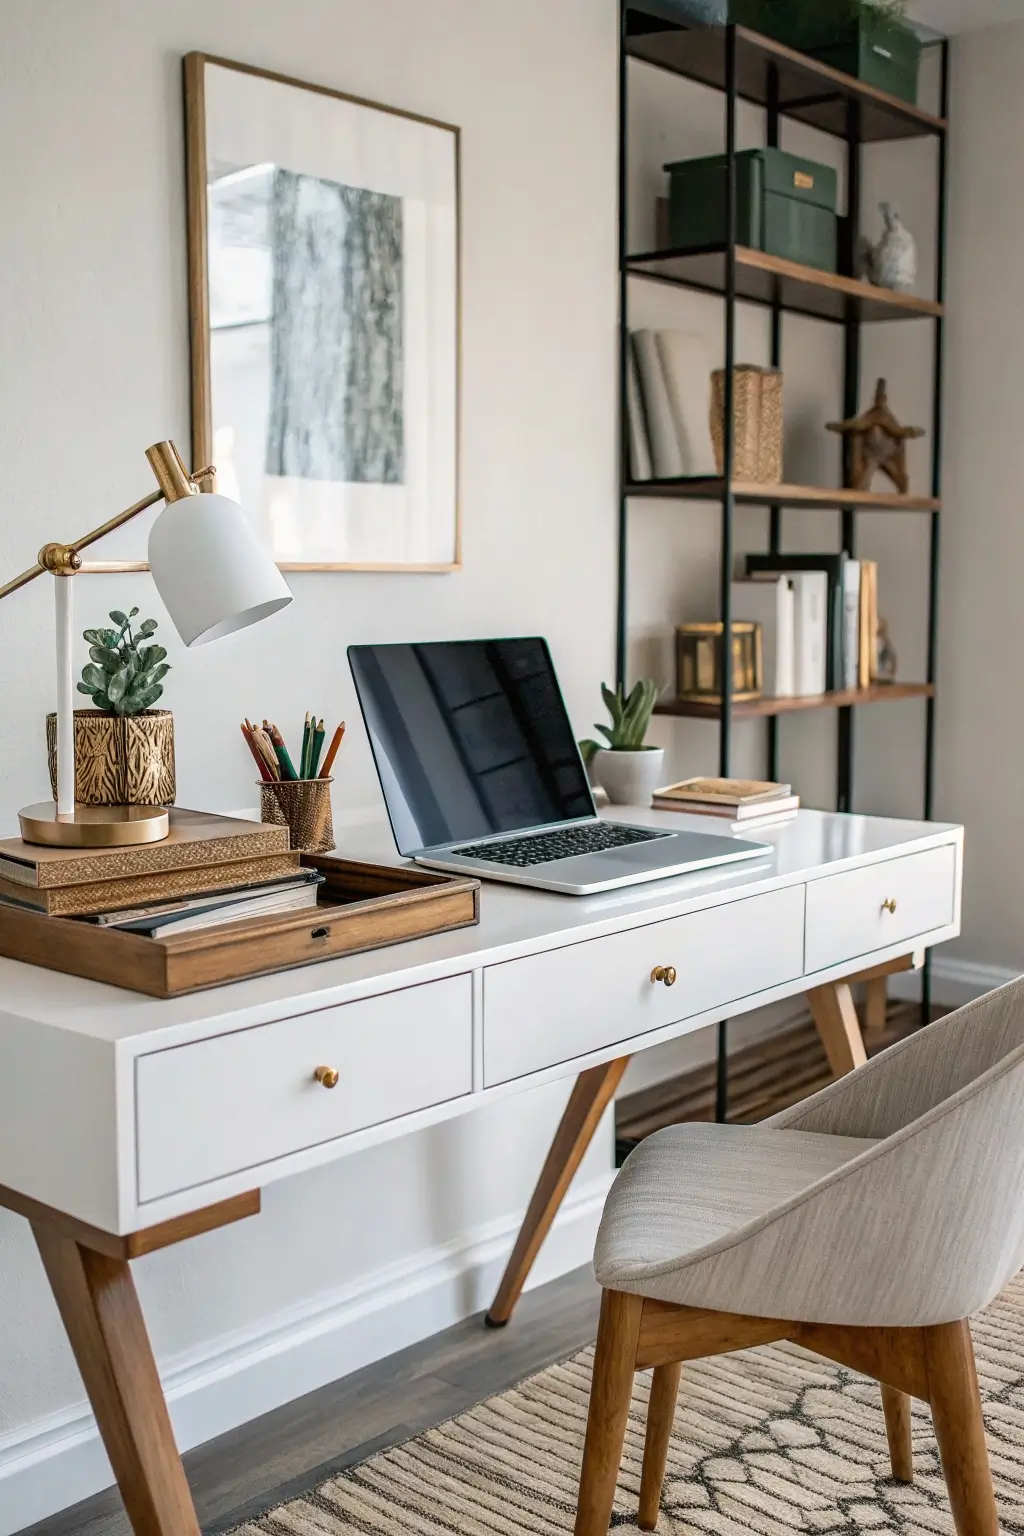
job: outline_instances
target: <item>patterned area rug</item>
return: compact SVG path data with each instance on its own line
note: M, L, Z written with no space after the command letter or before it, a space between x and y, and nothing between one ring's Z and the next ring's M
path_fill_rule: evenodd
M685 1367L657 1530L665 1536L689 1532L723 1536L780 1536L797 1532L854 1535L889 1532L928 1536L953 1530L928 1409L914 1404L915 1485L907 1486L891 1480L879 1391L872 1381L787 1345L774 1345ZM589 1350L401 1446L388 1450L237 1529L241 1536L531 1536L572 1531L593 1351ZM1002 1531L1024 1536L1024 1277L972 1325ZM637 1379L612 1528L619 1536L634 1534L650 1377L642 1372Z

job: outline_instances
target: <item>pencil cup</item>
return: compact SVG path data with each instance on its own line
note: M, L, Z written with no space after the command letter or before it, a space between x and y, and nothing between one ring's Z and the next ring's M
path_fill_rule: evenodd
M260 783L261 795L261 822L288 826L292 849L305 852L326 853L335 849L331 797L332 777L321 779L268 781Z

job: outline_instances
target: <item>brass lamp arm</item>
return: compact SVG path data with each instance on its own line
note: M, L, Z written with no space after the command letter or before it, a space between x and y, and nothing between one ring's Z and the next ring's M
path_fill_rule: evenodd
M212 478L216 473L212 466L192 474L188 473L173 443L165 442L147 449L147 456L161 487L83 536L67 545L52 543L43 547L35 564L0 588L0 600L47 572L57 576L72 576L81 566L80 552L161 500L173 501L194 493L202 482Z

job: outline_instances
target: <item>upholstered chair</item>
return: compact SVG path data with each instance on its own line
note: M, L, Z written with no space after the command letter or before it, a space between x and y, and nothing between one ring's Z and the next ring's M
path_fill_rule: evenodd
M627 1160L609 1194L597 1242L595 1268L603 1293L576 1525L577 1536L605 1536L610 1520L635 1370L653 1367L639 1512L640 1528L655 1530L682 1362L787 1339L879 1380L894 1477L912 1481L910 1397L929 1402L958 1536L999 1536L968 1317L988 1304L1024 1264L1024 978L988 995L897 1045L791 1110L755 1127L680 1124L643 1141Z

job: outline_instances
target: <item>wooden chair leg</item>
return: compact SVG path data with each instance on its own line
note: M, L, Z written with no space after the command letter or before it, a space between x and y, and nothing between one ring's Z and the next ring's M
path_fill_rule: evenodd
M639 1507L638 1524L641 1530L652 1531L656 1529L659 1515L661 1494L682 1369L681 1363L656 1367L653 1376L648 1413Z
M33 1225L34 1236L91 1403L135 1536L200 1536L200 1529L176 1443L128 1261L89 1250L43 1223Z
M912 1425L911 1420L911 1401L910 1396L884 1384L880 1386L893 1478L906 1483L913 1483Z
M998 1536L999 1528L986 1442L972 1340L967 1320L924 1330L929 1396L940 1455L958 1536Z
M511 1256L486 1319L488 1327L502 1327L508 1322L538 1253L604 1113L615 1093L630 1059L626 1057L584 1071L577 1079L542 1170Z
M867 1056L850 985L844 982L836 982L811 989L807 994L809 1006L832 1071L837 1077L844 1075L866 1063Z
M607 1290L603 1291L574 1536L607 1536L611 1518L632 1391L643 1304L642 1297Z

